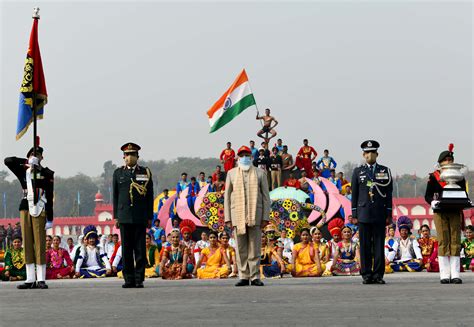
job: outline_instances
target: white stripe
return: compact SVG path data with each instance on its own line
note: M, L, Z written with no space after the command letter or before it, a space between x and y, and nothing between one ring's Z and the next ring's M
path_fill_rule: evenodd
M229 108L238 102L244 97L252 93L248 81L244 83L243 83L233 90L228 97L225 102L226 102L230 99L231 103ZM211 118L209 118L209 122L211 127L215 124L224 113L224 107L221 107L221 108L217 110Z

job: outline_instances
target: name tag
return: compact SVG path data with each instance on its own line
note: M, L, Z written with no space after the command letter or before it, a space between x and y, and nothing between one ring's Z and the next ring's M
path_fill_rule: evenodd
M148 181L149 179L147 175L138 175L137 173L136 178L136 180L139 181Z

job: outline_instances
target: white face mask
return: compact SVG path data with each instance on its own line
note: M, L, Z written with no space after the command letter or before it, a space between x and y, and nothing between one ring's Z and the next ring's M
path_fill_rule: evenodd
M238 164L241 169L246 171L250 169L251 163L251 158L248 156L244 156L239 158Z

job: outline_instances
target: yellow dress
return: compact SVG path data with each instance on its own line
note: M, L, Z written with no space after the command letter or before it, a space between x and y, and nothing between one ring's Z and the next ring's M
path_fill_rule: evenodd
M218 249L214 249L206 248L201 251L201 256L205 256L207 259L205 266L197 269L197 277L200 279L210 279L227 278L230 272L224 258L225 253L225 249L219 247Z
M145 270L145 277L148 278L158 277L158 275L156 271L157 267L160 263L160 255L157 246L153 246L149 248L151 249L147 249L146 254L147 264Z
M146 250L146 256L147 262L145 270L145 277L148 278L158 277L158 275L156 271L158 266L160 263L160 254L157 247L152 245L149 249ZM117 277L123 279L123 272L121 271L117 273Z
M318 249L319 253L320 260L321 266L323 273L326 269L326 264L329 260L329 249L326 243L320 243L319 245L314 243L313 243L315 248Z
M322 265L320 271L317 266L317 265L314 261L312 256L314 256L315 251L319 251L319 248L314 246L312 243L305 245L303 243L299 243L294 246L293 251L296 251L296 255L294 259L295 263L295 269L296 273L295 277L314 277L319 276L324 269ZM290 269L293 270L293 268L290 264Z

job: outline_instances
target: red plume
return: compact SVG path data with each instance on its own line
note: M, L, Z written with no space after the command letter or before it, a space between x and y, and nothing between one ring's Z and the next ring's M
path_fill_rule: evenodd
M453 152L454 146L453 142L452 144L451 142L448 147L448 151L451 152Z

